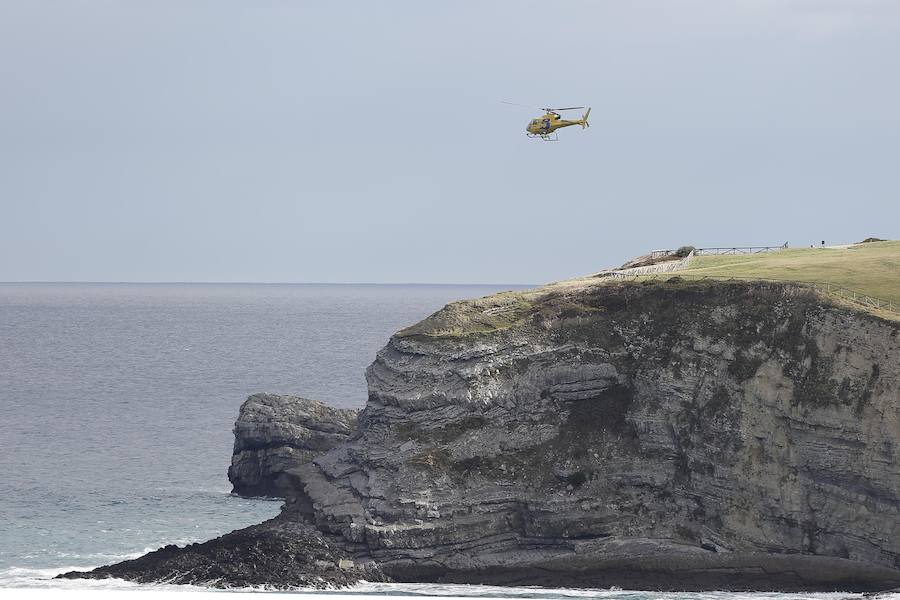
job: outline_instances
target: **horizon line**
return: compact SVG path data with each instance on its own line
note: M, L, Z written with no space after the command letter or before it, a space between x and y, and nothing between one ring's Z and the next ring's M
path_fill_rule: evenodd
M0 285L14 285L74 284L133 285L367 285L374 286L378 285L391 286L521 286L536 286L542 284L526 283L500 283L420 282L302 282L280 281L123 281L35 280L33 281L0 281Z

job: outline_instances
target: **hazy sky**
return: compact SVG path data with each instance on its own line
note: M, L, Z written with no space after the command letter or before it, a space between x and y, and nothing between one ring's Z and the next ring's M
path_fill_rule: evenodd
M626 0L579 2L389 2L217 0L0 0L0 280L396 282L542 282L591 272L658 247L857 241L869 235L900 238L900 3L895 0ZM591 105L591 129L563 129L558 144L529 140L523 128L535 111L501 104L501 100L537 105Z

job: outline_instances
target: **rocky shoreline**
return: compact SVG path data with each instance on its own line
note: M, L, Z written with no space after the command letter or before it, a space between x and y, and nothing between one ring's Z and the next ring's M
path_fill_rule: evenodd
M900 422L900 325L831 303L803 286L771 283L703 282L607 283L585 280L453 304L394 336L366 372L370 396L363 412L340 411L301 397L254 395L243 405L235 427L235 449L229 474L237 494L285 497L283 514L265 523L183 548L170 546L131 561L65 577L104 577L223 586L267 585L280 588L343 586L359 581L440 582L668 590L875 591L900 587L900 472L895 468Z

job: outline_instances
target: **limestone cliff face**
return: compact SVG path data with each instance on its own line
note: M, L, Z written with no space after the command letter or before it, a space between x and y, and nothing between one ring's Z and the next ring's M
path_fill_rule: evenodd
M296 472L314 506L317 526L341 537L396 578L530 583L552 580L588 585L652 585L676 588L731 587L790 589L878 587L900 579L900 472L895 444L900 437L900 337L897 325L825 303L805 288L784 285L676 283L590 286L553 291L525 300L511 295L454 305L392 338L368 370L369 398L355 437Z
M286 510L270 525L252 529L253 539L269 540L301 520L321 546L353 568L332 583L344 583L352 576L410 581L444 581L656 589L873 590L900 587L900 349L900 325L832 304L800 285L671 282L642 284L583 281L453 304L393 337L367 371L370 398L351 434L352 418L300 399L260 396L247 400L236 428L235 458L230 472L237 491L287 496ZM254 554L258 580L289 586L304 569L326 578L304 551L282 579L284 560ZM196 551L189 560L173 553L153 573L180 568L198 572ZM203 551L215 557L234 544L225 535ZM107 568L89 576L122 572Z
M347 440L356 425L357 411L336 409L315 401L295 396L282 396L271 394L255 394L247 399L241 407L234 429L235 438L234 451L228 475L234 487L234 493L250 496L268 496L283 497L293 486L284 473L289 469L308 462L320 454Z

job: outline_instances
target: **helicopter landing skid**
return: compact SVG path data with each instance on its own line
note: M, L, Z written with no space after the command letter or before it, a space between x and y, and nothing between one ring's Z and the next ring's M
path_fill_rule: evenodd
M558 134L554 132L553 134L533 134L529 133L525 135L530 138L539 138L543 141L554 142L558 141Z

